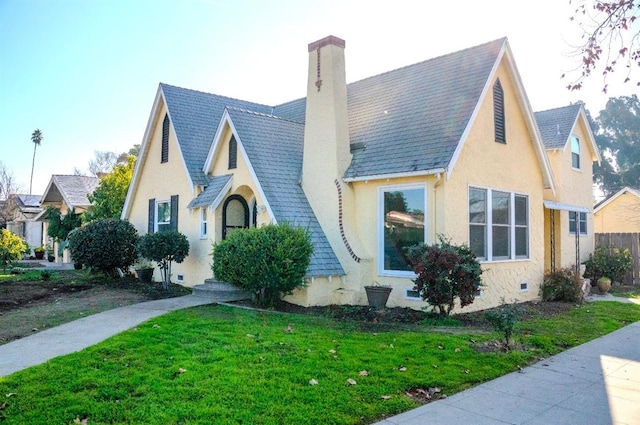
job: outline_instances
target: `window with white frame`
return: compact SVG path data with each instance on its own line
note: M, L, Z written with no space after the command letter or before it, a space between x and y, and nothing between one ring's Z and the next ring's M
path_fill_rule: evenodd
M403 186L385 187L379 189L379 272L383 274L403 276L414 276L413 271L404 253L404 249L412 245L426 243L426 189L424 185Z
M587 235L587 218L585 212L581 212L569 211L569 233L575 235L577 226L579 229L579 233L582 235Z
M162 201L156 201L155 228L155 232L167 231L171 229L171 204L169 200Z
M580 169L580 143L579 139L575 136L571 135L571 152L572 164L572 168L576 169Z
M203 207L201 208L200 209L200 238L204 239L205 237L206 239L208 231L207 226L207 207Z
M470 187L469 192L469 245L473 253L480 259L490 261L521 259L529 258L529 219L528 196L499 190Z

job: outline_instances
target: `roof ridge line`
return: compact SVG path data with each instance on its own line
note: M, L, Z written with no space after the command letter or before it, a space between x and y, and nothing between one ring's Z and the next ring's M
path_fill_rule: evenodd
M245 102L250 103L264 107L270 108L274 108L275 106L244 99L236 98L215 93L183 87L165 83L159 82L160 86L165 86L178 89L202 94L235 101L241 102Z
M296 121L279 116L250 110L242 108L231 106L225 106L225 109L238 111L254 115L262 116L279 120L296 124L304 125L304 123L302 122Z

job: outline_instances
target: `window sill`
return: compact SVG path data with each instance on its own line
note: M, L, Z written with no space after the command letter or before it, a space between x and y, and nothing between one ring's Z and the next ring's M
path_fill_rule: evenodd
M508 259L488 260L479 260L480 264L493 264L499 263L520 262L527 262L531 261L531 258L517 258L515 259Z
M380 271L379 269L378 274L378 276L404 278L414 279L418 276L413 272L409 271L396 271L384 270Z

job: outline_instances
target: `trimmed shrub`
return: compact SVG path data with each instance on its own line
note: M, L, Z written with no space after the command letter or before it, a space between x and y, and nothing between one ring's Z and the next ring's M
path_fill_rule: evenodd
M612 246L598 246L595 250L584 263L586 267L584 277L590 279L593 285L602 277L608 277L614 282L621 282L629 271L631 267L631 252L627 249L621 250Z
M472 304L478 291L482 285L481 277L482 272L481 267L475 256L467 245L455 245L443 237L439 237L439 243L431 245L417 245L410 247L406 250L407 257L414 271L418 276L414 281L415 285L414 289L418 291L423 300L429 303L440 316L448 316L454 307L455 299L459 298L461 307Z
M310 235L307 229L286 224L278 224L248 229L236 230L224 240L213 245L213 271L216 278L242 288L254 294L258 304L265 307L274 306L283 296L304 285L304 276L309 265L313 248Z
M126 270L137 260L136 244L138 240L138 234L135 228L129 222L116 219L105 219L91 222L70 232L68 236L70 253L73 261L84 265L113 277L117 276L117 269Z
M13 262L19 260L22 256L22 254L25 249L25 244L23 239L6 229L0 229L0 263L4 270Z
M577 276L573 267L568 267L559 269L554 272L546 272L543 282L540 288L540 292L541 298L545 301L578 302L582 301L582 279Z
M188 256L189 250L189 243L185 235L176 231L164 231L143 235L140 239L137 246L138 256L157 262L161 272L164 290L168 290L171 279L171 267L173 262L181 263Z

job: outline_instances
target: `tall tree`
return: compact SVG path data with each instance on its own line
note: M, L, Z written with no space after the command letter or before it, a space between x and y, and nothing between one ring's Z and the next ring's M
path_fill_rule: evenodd
M13 175L1 161L0 163L0 228L5 227L7 222L13 220L15 213L15 205L13 202L9 202L10 196L18 192L19 188Z
M100 183L93 193L88 196L89 201L94 205L92 211L85 213L84 220L89 221L108 218L120 218L130 183L132 178L136 157L129 155L126 163L116 164L112 171L101 178Z
M32 162L32 168L30 182L29 194L31 195L32 193L32 185L34 169L35 163L36 149L41 143L43 138L42 133L40 129L36 129L32 134L31 136L31 140L34 144L34 150Z
M600 167L594 167L594 179L604 193L609 195L626 186L640 188L640 100L637 95L610 98L604 110L603 109L595 120L596 136L596 142L603 155L603 161Z
M571 90L579 90L582 86L583 81L597 68L601 66L604 78L603 92L607 92L607 77L621 66L627 68L623 80L627 82L634 78L636 85L640 86L640 78L636 77L637 73L640 69L640 27L636 24L640 15L640 0L569 0L570 4L576 4L574 15L570 19L576 22L582 32L583 43L576 47L575 55L580 57L580 76L566 87Z

